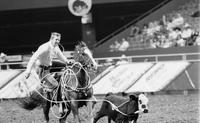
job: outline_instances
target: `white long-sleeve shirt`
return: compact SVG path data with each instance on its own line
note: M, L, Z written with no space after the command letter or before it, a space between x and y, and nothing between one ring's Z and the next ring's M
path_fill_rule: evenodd
M64 56L62 52L58 46L54 48L51 44L50 40L49 42L45 43L40 46L39 47L37 50L30 59L27 66L27 71L31 72L29 71L31 71L33 66L34 66L36 62L40 64L39 65L51 66L52 64L53 57L54 58L56 57L65 63L67 62L67 58Z

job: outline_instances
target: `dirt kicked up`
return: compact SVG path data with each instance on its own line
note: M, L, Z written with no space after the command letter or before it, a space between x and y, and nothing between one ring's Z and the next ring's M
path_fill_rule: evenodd
M186 95L180 94L162 94L148 95L149 101L149 113L139 116L138 123L199 123L200 117L200 101L199 94L200 93L196 92L191 94ZM32 111L28 111L24 109L21 108L16 102L16 100L5 100L0 102L0 123L43 123L43 115L42 108L37 108ZM53 107L53 112L50 111L50 123L58 123L58 119L53 115L53 113L58 114L58 111L56 107ZM80 108L80 113L82 121L82 123L88 123L87 111L83 107L81 110ZM95 107L94 112L98 111L100 107L102 102L98 102ZM72 115L70 113L70 115L67 119L68 123L73 123ZM107 123L107 118L105 117L101 119L100 118L99 123ZM101 97L97 97L97 99L99 98L103 98Z

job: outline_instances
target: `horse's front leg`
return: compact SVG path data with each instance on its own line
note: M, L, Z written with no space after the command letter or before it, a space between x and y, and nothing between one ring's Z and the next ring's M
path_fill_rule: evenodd
M93 96L88 100L87 105L88 113L89 119L89 123L93 123L93 109L96 102L96 98Z
M72 102L71 103L71 107L74 118L75 123L81 123L80 116L79 118L78 106L78 102L74 101Z
M61 118L59 119L59 123L67 123L66 120L67 116L70 114L71 110L71 109L67 104L63 104L62 106L63 108L63 112L60 113L61 117L60 115Z
M43 109L43 110L45 121L45 123L49 123L49 114L50 106L50 102L46 100L45 99L42 105ZM50 95L51 94L47 93L47 99L50 99Z

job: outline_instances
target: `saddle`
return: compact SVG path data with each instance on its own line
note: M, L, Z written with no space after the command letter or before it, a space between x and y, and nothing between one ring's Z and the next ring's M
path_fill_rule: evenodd
M50 96L52 101L60 101L62 100L58 93L60 93L59 83L60 77L59 75L55 74L50 74L46 76L45 76L41 82L42 82L42 88L47 95L47 92Z
M55 90L58 86L58 82L54 77L53 75L49 74L45 76L41 81L43 89L48 92L53 92L53 90Z

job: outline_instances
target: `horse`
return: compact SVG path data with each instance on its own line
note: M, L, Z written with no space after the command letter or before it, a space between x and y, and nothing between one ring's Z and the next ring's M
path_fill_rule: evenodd
M75 46L74 55L74 61L75 61L72 65L68 65L64 67L62 71L57 74L54 74L55 78L59 81L58 87L56 89L56 93L55 91L51 92L45 92L44 88L40 88L30 93L30 96L20 100L20 106L25 109L32 110L37 107L41 105L42 105L43 109L44 116L46 123L50 122L49 121L49 112L51 107L56 104L59 104L59 111L60 115L59 120L60 123L65 123L67 117L70 113L72 111L74 117L74 121L79 123L82 121L80 121L78 109L83 106L87 106L89 114L90 120L90 122L93 122L92 114L92 110L94 102L90 100L94 100L96 99L93 95L93 91L92 84L90 81L90 77L88 73L89 71L93 72L97 70L97 64L94 59L90 50L87 46L82 40L78 45Z

